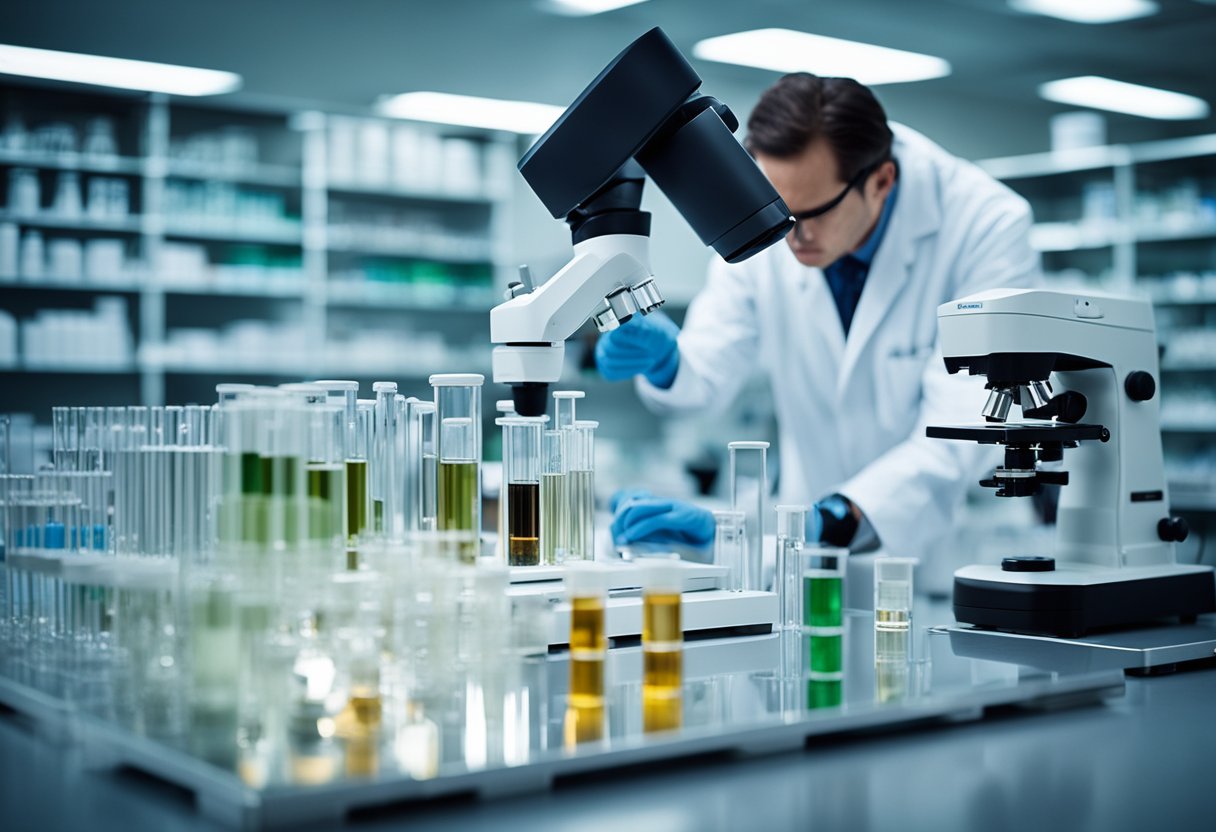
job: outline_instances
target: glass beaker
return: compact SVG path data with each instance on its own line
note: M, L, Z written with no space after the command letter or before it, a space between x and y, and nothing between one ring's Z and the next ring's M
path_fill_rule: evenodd
M438 530L465 530L479 537L481 528L481 494L480 467L482 455L481 411L481 390L485 376L478 374L436 374L429 378L435 392L436 420L438 431ZM480 548L479 542L473 542L460 557L466 563L476 562Z
M739 511L712 511L715 522L714 565L725 567L728 571L723 583L723 588L732 591L743 591L743 572L746 543L745 532L746 521L745 514Z
M541 508L540 501L541 439L548 416L535 417L502 417L495 422L503 428L503 492L505 500L500 498L500 511L506 514L505 526L507 563L511 566L534 566L540 563Z

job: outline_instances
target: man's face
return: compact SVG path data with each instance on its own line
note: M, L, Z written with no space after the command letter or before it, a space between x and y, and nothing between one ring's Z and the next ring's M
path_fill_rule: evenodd
M835 207L819 216L798 222L798 227L787 236L787 241L797 261L806 266L822 268L860 247L879 219L886 196L894 183L895 169L894 163L886 162L865 180L850 190ZM839 196L849 183L841 179L833 151L825 140L818 139L796 156L779 158L756 152L757 163L794 215L827 205Z

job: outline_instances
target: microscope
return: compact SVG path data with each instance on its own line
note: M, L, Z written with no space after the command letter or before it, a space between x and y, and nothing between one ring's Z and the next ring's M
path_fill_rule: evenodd
M739 124L728 107L711 97L695 94L702 81L661 29L655 28L638 38L603 70L520 160L518 170L555 219L564 218L572 232L574 258L542 285L535 285L526 267L508 289L508 299L490 311L494 382L510 385L518 414L543 415L548 384L559 380L564 361L564 342L590 317L601 332L615 329L636 314L649 314L665 302L650 271L648 249L651 215L640 210L644 181L648 175L664 192L702 240L730 263L741 262L785 237L794 222L787 207L733 135Z
M1216 580L1211 567L1176 563L1175 544L1187 538L1186 521L1170 515L1159 422L1158 355L1152 307L1148 301L1055 291L997 289L951 301L938 308L940 342L947 371L985 376L989 393L980 425L928 426L928 437L1003 445L1005 463L981 484L1002 497L1034 496L1046 485L1061 485L1053 557L1031 554L1005 557L1000 565L970 565L955 572L953 607L957 621L988 629L1071 638L1092 632L1176 617L1185 622L1216 609ZM1007 421L1013 405L1020 407L1021 421Z

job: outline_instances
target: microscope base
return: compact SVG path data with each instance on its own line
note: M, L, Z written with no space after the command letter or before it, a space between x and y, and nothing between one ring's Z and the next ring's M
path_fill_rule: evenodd
M1112 569L1082 564L1061 563L1051 572L1006 572L995 566L969 566L955 572L953 609L957 621L988 629L1075 639L1091 632L1177 617L1185 623L1204 613L1216 612L1216 581L1212 567L1181 565Z

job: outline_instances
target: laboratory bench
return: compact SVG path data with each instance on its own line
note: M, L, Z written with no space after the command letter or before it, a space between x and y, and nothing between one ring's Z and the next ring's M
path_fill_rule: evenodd
M457 793L432 800L354 809L340 823L324 820L325 811L306 816L312 829L616 829L650 830L821 829L1212 829L1208 771L1216 730L1210 704L1216 701L1216 661L1208 661L1150 678L1106 674L1102 683L1077 686L1075 694L1024 699L989 697L993 705L883 725L862 719L845 731L812 732L794 748L766 743L579 772L555 778L551 788L492 798ZM100 766L79 746L22 713L3 708L0 717L0 825L7 830L224 830L198 811L192 793L134 768ZM918 599L917 616L925 624L950 622L947 603ZM971 683L984 674L1001 676L1009 666L971 660ZM689 643L688 668L697 667L697 645ZM723 662L738 664L739 649L728 649ZM938 631L938 649L948 644L946 633Z

